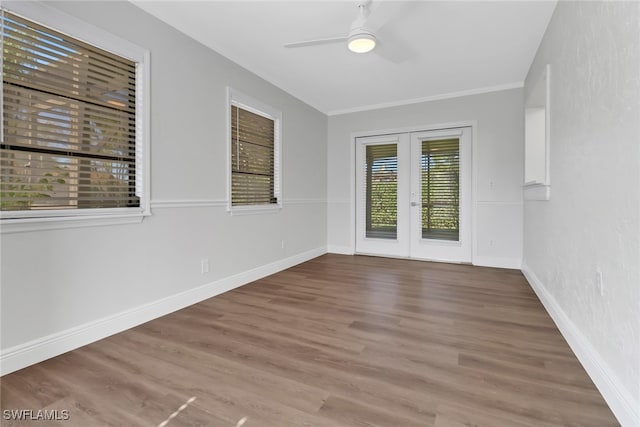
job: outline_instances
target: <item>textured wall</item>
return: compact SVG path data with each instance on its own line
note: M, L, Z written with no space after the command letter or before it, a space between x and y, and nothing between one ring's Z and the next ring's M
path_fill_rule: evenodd
M527 92L547 63L551 64L551 201L526 201L524 213L524 265L534 273L561 308L598 353L640 407L640 110L640 4L636 2L564 2L559 2L527 78ZM604 293L602 297L596 287L596 269L603 271Z

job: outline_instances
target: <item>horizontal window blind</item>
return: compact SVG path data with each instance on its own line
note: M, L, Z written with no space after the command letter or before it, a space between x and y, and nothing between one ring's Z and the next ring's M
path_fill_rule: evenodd
M136 193L136 63L3 10L1 20L3 60L3 136L0 152L1 184L0 205L3 211L98 208L139 207L140 201Z
M231 105L231 206L269 205L278 203L276 192L276 158L275 154L276 127L275 120L269 118L234 105Z
M444 140L422 141L421 172L422 200L422 238L459 241L459 180L460 170L459 139L448 139Z
M382 145L366 145L365 184L365 236L369 238L376 238L397 239L397 192L398 184L397 173L398 167L397 144L386 144Z

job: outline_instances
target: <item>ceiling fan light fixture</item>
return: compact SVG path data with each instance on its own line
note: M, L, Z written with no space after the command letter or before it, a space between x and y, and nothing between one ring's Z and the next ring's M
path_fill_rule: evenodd
M348 49L355 53L366 53L372 51L376 46L376 39L374 35L369 33L357 33L350 36L348 40Z

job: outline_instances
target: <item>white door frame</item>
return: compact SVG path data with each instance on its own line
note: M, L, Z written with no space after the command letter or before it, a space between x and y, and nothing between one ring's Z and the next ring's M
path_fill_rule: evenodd
M360 168L364 164L366 147L385 144L395 144L397 148L398 171L397 176L397 235L395 239L364 238L365 232L365 225L362 219L365 215L366 208L362 199L355 201L356 217L360 217L362 221L356 221L356 234L362 236L361 241L356 240L356 244L359 248L359 253L370 255L379 255L393 257L408 257L410 253L410 222L408 221L410 214L409 202L410 198L408 191L403 192L399 189L406 188L410 185L410 141L409 134L391 134L357 139L356 160ZM356 186L364 189L364 175L361 169L358 174L356 170Z
M471 199L471 174L472 170L471 155L471 127L417 132L410 134L412 171L411 184L412 202L418 203L421 208L412 207L411 212L411 225L410 250L411 258L437 261L467 263L471 262L472 243L471 238L471 215L470 211ZM422 211L421 182L422 168L421 163L422 141L440 139L458 138L459 147L460 174L459 179L459 239L455 241L432 239L426 239L422 237Z
M472 181L471 186L471 204L470 208L471 222L471 245L472 249L471 262L474 265L477 258L477 184L478 169L477 130L478 124L476 120L468 120L466 121L450 122L398 128L384 129L354 132L350 136L350 232L350 253L355 254L356 240L356 211L355 207L356 197L356 138L365 137L370 137L402 133L411 133L425 131L430 131L466 127L471 127L471 150L472 166L471 177Z

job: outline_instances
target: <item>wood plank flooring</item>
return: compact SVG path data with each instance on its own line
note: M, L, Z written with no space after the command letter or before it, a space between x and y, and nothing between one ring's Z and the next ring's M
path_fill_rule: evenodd
M2 422L2 426L185 426L258 427L316 426L449 427L472 426L562 426L601 427L618 425L613 415L519 271L403 260L329 254L98 342L1 378L1 409L69 410L69 421Z

